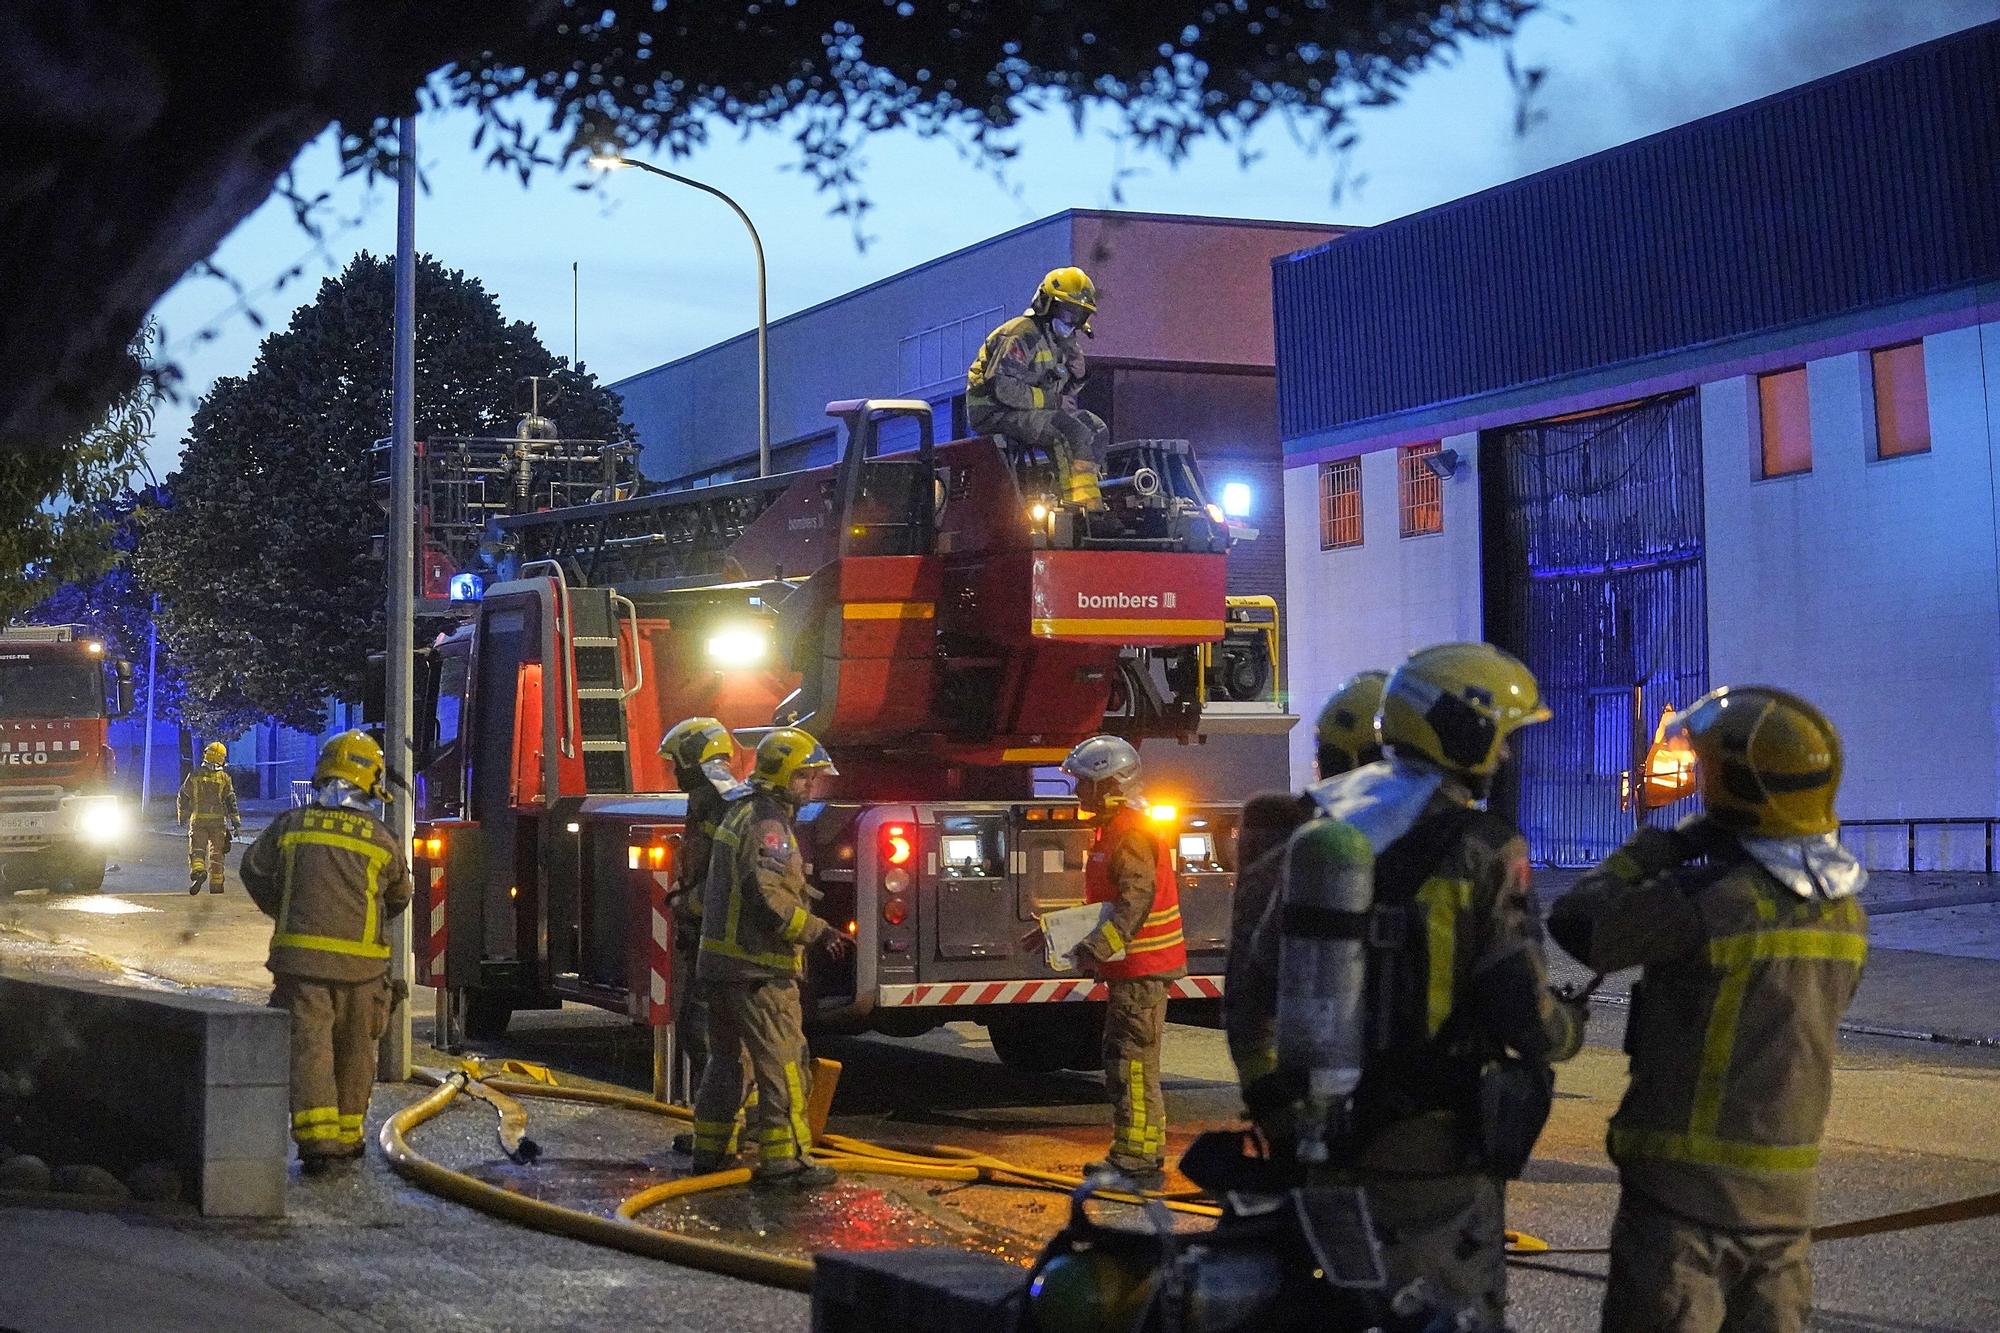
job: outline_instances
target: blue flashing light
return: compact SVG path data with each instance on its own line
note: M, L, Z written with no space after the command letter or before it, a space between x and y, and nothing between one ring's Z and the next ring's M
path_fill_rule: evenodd
M1248 517L1252 503L1252 491L1250 486L1243 482L1233 481L1224 484L1221 491L1221 506L1226 515L1237 518Z
M449 581L448 589L449 599L453 603L479 601L483 598L484 586L483 580L478 573L467 572L453 575Z

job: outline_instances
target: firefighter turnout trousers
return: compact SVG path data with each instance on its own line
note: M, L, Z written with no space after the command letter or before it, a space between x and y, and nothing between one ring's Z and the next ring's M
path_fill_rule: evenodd
M803 1030L799 986L794 979L746 976L701 979L707 1005L708 1059L694 1104L694 1146L697 1154L727 1154L734 1151L738 1111L743 1108L746 1077L754 1084L755 1098L744 1113L761 1165L782 1167L808 1154L812 1137L807 1118L809 1064Z
M1112 1164L1129 1169L1154 1169L1163 1165L1166 1112L1161 1087L1161 1054L1168 998L1166 980L1150 977L1109 981L1102 1048L1107 1089L1113 1110Z
M1610 1274L1603 1310L1602 1333L1806 1333L1813 1294L1808 1230L1739 1231L1703 1225L1679 1218L1629 1189L1623 1191L1611 1234Z
M229 826L226 820L218 818L196 818L190 825L188 840L188 861L191 880L198 881L205 877L212 892L220 893L223 889L227 854L231 841Z
M386 1029L391 1007L390 990L386 977L358 983L324 981L281 973L276 976L271 1006L291 1012L291 1131L300 1158L359 1156L362 1150L363 1123L376 1073L377 1045Z

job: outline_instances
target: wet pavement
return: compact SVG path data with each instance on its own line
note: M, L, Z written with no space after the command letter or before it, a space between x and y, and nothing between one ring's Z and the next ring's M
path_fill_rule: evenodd
M422 1194L374 1160L344 1178L294 1183L288 1220L254 1225L111 1217L69 1229L46 1213L0 1211L0 1264L45 1246L63 1254L70 1305L0 1291L0 1327L75 1328L94 1277L122 1286L115 1255L142 1255L157 1320L131 1327L204 1327L171 1322L175 1292L209 1291L217 1308L255 1310L268 1329L533 1328L804 1329L804 1299L543 1236ZM1982 933L2000 895L1986 876L1878 876L1870 891L1876 947L1840 1058L1824 1171L1825 1215L1836 1220L2000 1189L2000 1051L1885 1038L1882 1030L2000 1037L2000 965ZM897 1146L957 1143L1038 1168L1071 1171L1102 1154L1108 1130L1099 1081L1089 1073L1021 1074L999 1065L980 1027L958 1024L915 1039L823 1038L815 1052L844 1063L833 1130ZM155 834L109 877L102 898L144 910L127 911L18 896L0 901L0 963L149 986L192 985L260 1004L268 990L261 965L268 926L233 881L224 897L187 897L178 841ZM803 1257L818 1249L947 1244L1026 1262L1062 1221L1068 1202L1056 1193L858 1175L815 1197L772 1197L737 1188L672 1202L643 1215L647 1225ZM545 1151L535 1166L509 1164L499 1151L492 1108L461 1102L410 1136L419 1152L507 1189L606 1215L629 1193L688 1168L668 1144L674 1125L636 1112L526 1099L530 1134ZM2000 1330L2000 1220L1830 1244L1819 1253L1820 1331ZM1557 1107L1526 1179L1510 1188L1509 1222L1560 1245L1602 1243L1616 1199L1616 1179L1601 1150L1604 1124L1624 1085L1618 977L1593 1011L1592 1046L1559 1073ZM642 1090L650 1079L650 1041L614 1015L573 1007L518 1015L507 1038L481 1053L538 1060L576 1078ZM1172 1156L1200 1129L1231 1124L1238 1106L1220 1033L1174 1026L1165 1053ZM1514 1324L1559 1333L1594 1327L1602 1260L1584 1257L1514 1271ZM423 1094L419 1088L378 1088L370 1125ZM421 992L414 1010L419 1041L428 1036L430 1006ZM1545 902L1559 885L1543 876Z

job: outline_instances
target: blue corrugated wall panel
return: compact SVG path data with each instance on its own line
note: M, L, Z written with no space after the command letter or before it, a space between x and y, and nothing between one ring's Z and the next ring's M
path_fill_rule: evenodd
M1396 414L1867 309L2000 278L2000 22L1932 42L1735 109L1274 262L1281 432L1287 441Z

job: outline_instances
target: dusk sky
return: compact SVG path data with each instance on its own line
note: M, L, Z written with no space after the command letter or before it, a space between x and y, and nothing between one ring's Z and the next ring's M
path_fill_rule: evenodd
M1353 167L1365 180L1333 198L1334 159L1299 146L1277 125L1258 136L1259 160L1240 169L1232 150L1209 144L1179 166L1124 153L1098 129L1075 135L1066 116L1029 124L1005 185L946 145L895 133L866 144L871 242L864 251L797 170L789 137L720 133L706 150L666 166L731 192L759 224L768 254L773 319L1060 209L1084 206L1371 225L1668 127L2000 15L2000 0L1694 0L1644 5L1625 0L1558 0L1526 24L1513 49L1518 64L1548 67L1540 122L1518 137L1501 46L1478 47L1417 77L1398 106L1362 113ZM423 119L418 141L431 192L418 200L418 247L483 280L509 317L530 320L556 353L572 348L571 261L581 263L581 359L605 380L615 380L739 333L754 321L754 277L747 236L720 202L657 178L623 172L590 194L572 188L590 172L539 175L530 186L481 164L466 116ZM286 205L269 203L226 240L215 262L250 291L250 306L275 328L355 251L394 249L394 190L339 181L331 143L323 138L299 163L301 188L334 192L324 253L297 228ZM163 406L152 455L162 475L172 467L196 399L219 376L246 373L261 337L232 292L214 278L186 278L156 308L168 354L185 373L182 401ZM304 257L305 277L276 292L275 277Z

